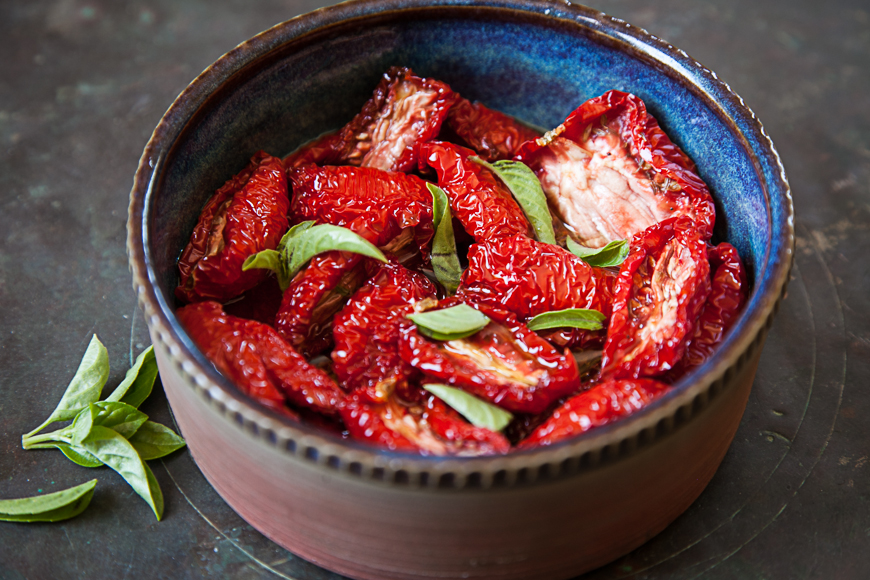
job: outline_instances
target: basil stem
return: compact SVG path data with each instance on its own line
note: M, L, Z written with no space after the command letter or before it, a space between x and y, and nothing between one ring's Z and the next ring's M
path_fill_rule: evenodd
M578 244L568 237L567 242L567 249L588 264L595 267L613 267L621 265L628 255L630 248L629 244L627 240L622 240L612 241L602 248L597 249L584 247Z
M47 494L18 499L0 500L0 520L16 522L54 522L71 518L81 513L88 505L92 498L97 478L80 485L64 490Z
M486 315L465 304L460 304L449 308L407 315L407 317L414 322L421 333L431 338L443 341L456 340L470 336L483 329L491 321Z
M107 350L94 334L74 376L64 393L60 401L47 420L34 430L22 436L22 443L40 431L53 422L73 419L80 411L91 403L97 401L109 374L109 363Z
M512 414L490 403L454 387L441 384L425 384L421 387L435 395L466 418L469 422L478 427L483 427L495 431L501 431L514 419Z
M457 254L451 214L449 200L445 192L439 187L431 183L426 184L433 197L433 223L434 235L432 243L431 262L436 279L451 295L455 293L459 285L462 273L462 269Z
M531 169L520 161L502 160L493 163L489 163L477 157L469 157L470 160L485 167L497 175L508 187L532 226L539 241L551 244L556 244L554 229L546 198L539 180Z
M536 316L529 320L526 324L529 329L534 331L558 328L577 328L589 330L598 330L603 328L602 322L606 319L603 313L592 309L563 309L565 310L554 311L543 313Z

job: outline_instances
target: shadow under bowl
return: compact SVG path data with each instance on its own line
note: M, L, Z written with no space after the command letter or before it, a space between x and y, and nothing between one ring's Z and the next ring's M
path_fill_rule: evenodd
M581 6L537 0L363 0L322 9L280 24L231 50L192 82L162 118L143 154L131 195L128 229L128 251L135 288L149 327L166 393L195 460L215 489L245 520L282 546L319 565L356 578L382 579L441 578L568 578L601 565L637 547L665 528L697 498L721 462L742 416L765 337L788 278L794 240L790 191L778 155L754 114L719 78L680 50L627 23ZM244 396L203 357L174 317L175 264L205 201L259 149L281 156L323 132L340 127L358 111L385 70L394 65L408 66L421 76L441 79L462 95L541 127L555 127L583 101L614 88L639 95L667 133L697 164L717 203L716 240L735 244L746 265L753 290L744 312L710 361L686 376L666 395L633 416L550 447L498 457L438 458L392 453L348 441L272 413Z

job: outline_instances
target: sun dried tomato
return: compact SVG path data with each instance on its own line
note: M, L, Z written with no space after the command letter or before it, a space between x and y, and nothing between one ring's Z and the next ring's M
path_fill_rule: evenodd
M611 312L612 287L616 277L610 270L592 267L561 247L536 241L522 234L472 245L468 254L469 266L463 273L458 295L479 303L506 308L524 321L544 312L574 308L595 309L609 317ZM577 329L565 329L549 335L548 338L563 346L592 346L603 342L605 331L588 331Z
M479 305L469 304L485 313L492 320L484 329L469 337L457 340L441 341L427 338L420 333L413 322L405 320L400 323L400 354L402 359L438 382L458 387L510 411L538 414L554 401L575 391L580 385L577 366L570 352L561 353L517 320L516 316L503 309ZM433 309L447 308L464 302L456 297L440 301Z
M630 253L622 265L614 287L613 311L602 358L602 376L613 379L627 379L659 376L671 369L680 359L685 351L687 339L692 336L697 318L710 292L709 265L705 244L695 222L684 216L655 224L632 239Z
M690 370L704 363L712 354L715 348L722 340L726 331L730 328L748 298L748 284L745 270L736 249L728 243L722 243L717 246L707 248L707 256L710 264L711 278L711 289L691 336L687 341L685 352L683 356L668 375L668 380L674 381Z
M626 239L654 224L670 217L684 215L693 218L705 241L711 237L715 218L715 208L707 186L697 174L695 165L666 135L638 97L618 91L610 91L581 105L558 127L539 139L525 143L517 156L536 172L551 203L561 218L583 245L596 248L615 240Z
M312 220L348 228L377 246L383 246L399 236L404 230L412 228L417 245L425 256L428 252L427 247L433 235L432 222L432 197L424 181L415 176L364 167L321 167L307 165L288 172L293 188L293 200L290 213L294 222Z
M340 410L344 394L326 373L310 364L288 344L268 325L227 315L218 303L209 301L189 305L175 312L193 341L213 364L243 392L266 406L291 415L297 415L286 407L286 403L314 410L322 414L333 415Z
M283 338L305 356L311 357L324 351L332 346L332 319L343 307L350 296L359 289L368 277L365 262L360 255L346 252L330 251L314 257L306 268L298 273L284 292L280 307L275 319L275 326Z
M323 135L305 144L289 155L284 158L283 162L288 171L307 164L324 165L330 165L340 163L340 152L339 147L341 142L339 132L335 131Z
M523 212L504 183L488 169L469 160L475 153L469 149L445 142L433 141L420 146L420 168L430 166L436 170L438 177L438 184L446 193L450 200L452 215L460 221L466 231L479 242L517 234L530 235L530 225Z
M332 353L333 368L342 385L349 390L361 388L395 388L401 394L406 392L408 379L417 373L414 368L402 360L399 354L399 327L406 314L413 313L415 303L426 298L435 297L436 287L422 274L409 270L395 263L387 263L380 267L379 272L357 291L339 314L334 317L333 332L335 347Z
M425 455L446 455L469 456L503 454L509 451L510 445L505 437L493 431L471 425L436 397L417 388L417 401L403 401L392 392L377 401L370 398L368 389L361 389L348 396L341 414L351 438L367 441L381 447L396 451L416 452Z
M240 299L224 304L224 309L227 314L241 318L255 320L273 326L275 325L275 319L282 300L283 293L275 276L270 276L254 288L244 293Z
M289 204L286 178L281 160L259 151L251 160L248 166L219 189L205 205L191 235L190 241L183 251L178 262L180 277L175 293L178 299L187 302L207 300L226 301L252 288L264 280L268 273L264 270L242 271L241 267L246 257L266 249L275 249L288 227L287 213Z
M473 103L465 99L460 99L449 111L446 124L442 129L439 139L464 145L476 151L479 157L489 162L512 158L524 142L541 136L539 132L498 111L490 109L479 103Z
M550 417L539 426L517 446L520 450L553 444L606 424L616 419L633 414L667 391L670 387L663 383L650 379L634 379L632 380L612 380L601 383L569 399L555 410Z
M416 77L409 68L392 67L383 76L373 94L353 120L340 130L337 146L339 152L337 163L370 167L391 171L411 171L417 164L417 145L436 137L450 108L459 97L444 82Z

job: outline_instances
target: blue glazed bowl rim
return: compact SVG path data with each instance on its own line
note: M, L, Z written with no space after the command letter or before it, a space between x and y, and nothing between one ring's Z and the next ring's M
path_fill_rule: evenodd
M570 2L549 2L545 0L356 0L317 10L275 26L234 48L201 73L177 98L158 124L142 155L133 186L129 211L127 249L135 291L152 333L182 377L200 394L202 403L214 407L242 432L286 453L288 458L318 465L333 472L389 483L450 487L483 487L538 479L540 475L582 471L604 461L613 461L633 449L640 440L646 446L698 413L729 384L760 347L785 288L794 255L793 206L788 182L779 155L757 117L722 79L680 49L620 19ZM397 17L444 9L458 15L494 11L551 22L555 26L576 26L679 78L744 140L765 191L772 236L763 259L762 275L757 279L747 308L712 358L676 383L671 391L634 415L551 446L494 457L427 457L386 451L361 443L346 441L308 425L295 423L256 404L216 371L195 346L175 318L172 307L158 287L150 255L148 234L149 202L173 143L208 98L233 76L286 43L355 19ZM771 198L781 204L775 224ZM766 176L763 167L772 168Z

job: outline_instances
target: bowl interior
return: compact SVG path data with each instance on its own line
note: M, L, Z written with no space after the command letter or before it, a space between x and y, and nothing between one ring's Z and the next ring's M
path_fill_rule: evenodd
M668 134L694 160L713 193L717 208L716 240L734 243L745 263L754 289L746 312L758 307L764 293L764 282L785 241L779 231L790 213L781 191L771 197L767 187L779 178L779 163L753 116L736 97L704 69L688 67L692 59L656 40L645 43L637 40L645 34L618 21L594 18L598 13L572 11L573 23L560 22L542 5L532 4L532 9L515 10L442 6L409 10L390 10L335 22L323 16L326 26L280 26L230 52L211 70L210 85L182 96L167 116L177 128L177 136L168 135L146 199L146 258L159 303L170 319L177 276L175 263L206 199L261 149L280 157L323 132L341 127L359 110L386 69L394 65L410 66L418 75L442 79L462 95L546 129L554 127L582 102L614 88L640 96ZM745 316L731 335L739 335ZM352 9L336 6L332 12Z

